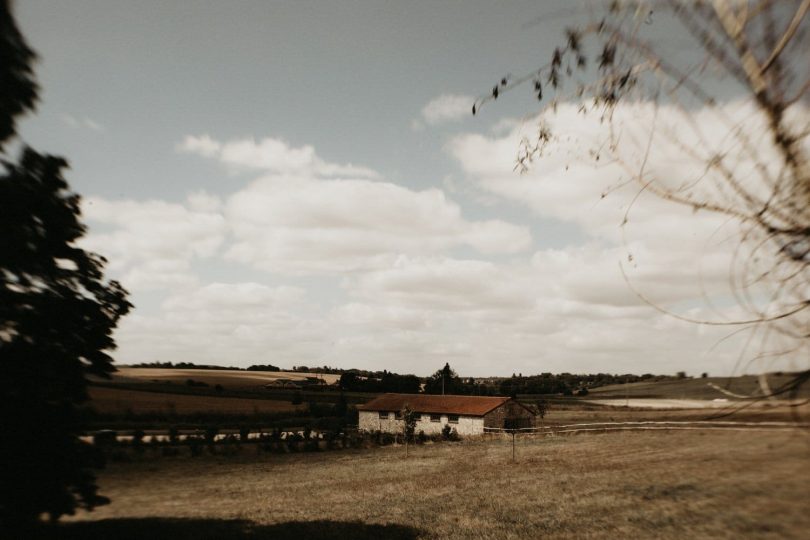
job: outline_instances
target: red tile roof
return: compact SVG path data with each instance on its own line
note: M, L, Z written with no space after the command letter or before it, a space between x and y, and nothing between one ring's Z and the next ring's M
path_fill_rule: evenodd
M358 410L375 411L400 411L407 405L413 410L420 413L453 414L472 416L482 416L497 408L510 400L510 397L494 397L447 395L405 394L394 394L388 393L379 396L364 404L357 407Z

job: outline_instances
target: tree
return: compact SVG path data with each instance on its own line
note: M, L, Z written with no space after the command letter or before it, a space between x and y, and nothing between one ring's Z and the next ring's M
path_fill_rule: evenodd
M417 419L417 415L409 405L405 403L405 406L401 409L400 413L403 423L403 436L406 449L406 458L408 454L408 444L413 441Z
M446 363L444 367L431 375L426 381L424 389L424 393L429 394L466 394L464 383L454 370Z
M623 179L616 179L616 190L635 184L636 194L627 208L621 225L623 234L637 202L651 197L693 210L694 214L719 216L739 229L729 276L735 303L742 313L708 320L671 312L633 288L639 297L657 310L696 324L735 327L749 332L759 345L751 359L791 354L806 366L810 337L810 166L808 138L810 79L806 57L810 42L810 2L771 0L733 2L625 1L614 1L594 13L584 25L568 28L559 46L548 53L549 62L523 77L505 77L473 105L473 114L512 88L529 86L541 104L538 137L524 140L518 151L517 169L527 171L555 139L555 130L547 119L563 103L575 103L581 114L594 115L605 126L603 139L594 144L593 159L619 164ZM695 165L673 182L649 167L651 154L664 151ZM693 47L681 45L675 50L656 46L656 20L678 23ZM810 377L807 367L793 381L772 392L794 391ZM628 104L645 114L628 119ZM737 96L733 103L726 98L731 91ZM697 112L707 121L696 122Z
M4 431L0 441L0 523L18 525L33 523L42 512L55 519L80 507L90 509L108 500L98 494L92 470L103 464L98 451L78 438L80 426L76 407L87 400L86 375L106 377L114 370L109 352L116 346L111 334L118 321L130 308L126 292L117 282L104 280L104 259L75 245L86 230L80 219L79 196L71 192L61 173L68 163L60 157L41 155L26 146L15 164L7 155L3 145L15 135L17 116L33 109L38 91L31 66L35 56L16 27L8 1L0 0L0 150L2 155L0 174L0 373L0 417Z

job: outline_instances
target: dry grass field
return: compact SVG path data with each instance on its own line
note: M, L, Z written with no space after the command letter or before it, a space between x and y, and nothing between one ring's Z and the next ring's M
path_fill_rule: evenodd
M745 375L734 377L720 377L692 378L642 382L605 386L592 389L589 394L589 398L650 398L684 400L711 400L717 398L733 398L737 396L762 396L762 390L757 376ZM791 381L793 377L788 374L768 374L765 378L772 393ZM797 397L802 398L810 398L810 387L804 385Z
M742 422L797 421L804 423L810 422L810 403L791 405L783 402L773 403L768 401L754 402L730 402L719 408L704 409L694 408L675 409L657 408L626 407L622 404L618 406L602 405L603 401L595 401L577 400L570 403L554 403L550 405L548 414L544 420L545 425L558 425L588 422L627 422L650 421L697 421L722 420Z
M253 389L262 388L265 384L280 379L302 380L308 377L318 377L324 380L327 384L331 384L339 380L340 375L311 373L224 370L144 368L120 367L112 376L113 382L135 382L154 381L182 383L188 379L203 382L212 386L219 384L227 388L240 389Z
M202 413L233 414L261 414L293 411L306 408L306 405L293 405L288 401L195 395L174 394L91 386L88 390L90 397L89 405L101 413L122 415L129 412L137 414L150 413L157 413L185 415Z
M258 455L246 448L238 456L165 459L113 465L100 476L101 491L112 498L112 504L78 516L55 529L60 538L102 537L127 538L596 538L804 538L810 527L810 435L805 431L782 432L711 431L629 432L518 440L518 463L510 464L510 445L504 440L445 443L413 447L407 460L402 446L310 454Z

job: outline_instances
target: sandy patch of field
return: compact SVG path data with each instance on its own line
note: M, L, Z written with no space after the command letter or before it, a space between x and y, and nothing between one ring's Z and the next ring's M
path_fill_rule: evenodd
M99 412L109 414L125 414L129 412L137 414L158 412L178 415L214 412L220 414L255 414L292 411L305 406L293 405L288 401L223 397L196 395L172 394L92 386L88 389L91 400L89 405Z
M100 476L101 492L112 498L113 504L72 519L102 520L98 530L137 530L140 534L183 531L187 534L216 530L219 537L236 538L245 533L274 533L273 537L292 538L298 533L313 538L336 538L335 531L348 537L447 538L803 538L810 525L806 502L810 496L810 448L807 433L705 432L620 433L518 439L518 464L511 464L508 441L469 442L411 447L411 456L405 460L403 447L310 454L277 455L255 454L253 448L231 458L209 456L114 465ZM94 531L91 524L64 531Z
M713 400L681 399L665 399L655 398L649 399L632 398L628 399L610 399L586 400L590 403L606 405L617 407L631 407L655 409L702 409L723 408L729 406L729 401L725 399Z
M743 402L736 400L723 399L723 398L711 400L685 399L674 399L652 398L648 399L636 398L630 398L628 399L611 399L583 400L588 403L606 405L614 407L626 407L650 409L723 409L747 404L750 407L758 408L767 407L786 407L790 406L790 402L785 400L764 400L753 402Z

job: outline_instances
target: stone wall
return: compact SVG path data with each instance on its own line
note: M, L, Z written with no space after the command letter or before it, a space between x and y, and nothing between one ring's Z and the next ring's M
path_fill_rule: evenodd
M449 423L461 436L478 435L483 434L484 421L483 417L460 416L457 423L450 423L447 415L441 415L439 422L430 421L430 414L423 414L421 418L416 422L415 433L422 431L428 435L441 433L444 426ZM395 433L402 433L404 428L403 421L395 419L395 413L389 412L386 419L380 419L378 411L359 411L359 431L381 431Z
M535 426L535 415L524 407L513 401L510 401L484 416L484 427L503 428L506 418L522 418L526 419L529 427Z

